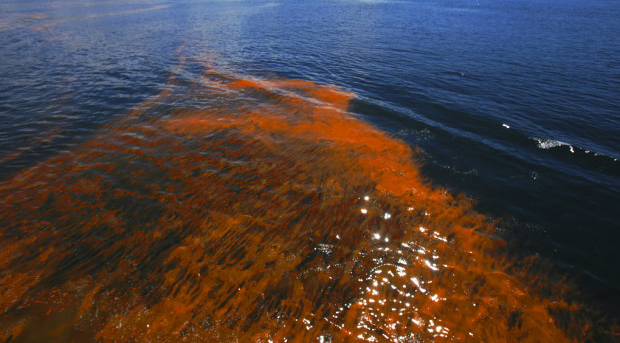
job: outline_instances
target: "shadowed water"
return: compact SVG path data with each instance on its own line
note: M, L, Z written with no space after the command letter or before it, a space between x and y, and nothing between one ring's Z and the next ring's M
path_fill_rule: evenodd
M504 243L493 236L493 221L473 211L469 201L426 183L420 175L415 153L407 144L386 134L347 111L355 95L333 86L298 80L256 78L238 75L206 65L201 79L191 82L176 77L184 68L182 64L161 93L137 106L126 118L107 125L89 141L16 174L0 183L0 222L0 258L4 263L0 276L0 340L17 342L60 341L278 341L376 341L407 342L430 341L505 341L558 342L591 337L592 324L580 317L580 306L562 301L564 286L547 283L504 260L498 250Z

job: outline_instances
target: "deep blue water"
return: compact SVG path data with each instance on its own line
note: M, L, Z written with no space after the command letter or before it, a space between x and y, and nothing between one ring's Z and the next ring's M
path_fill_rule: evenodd
M84 142L103 125L126 115L133 107L160 92L179 63L178 49L182 47L189 58L182 78L198 79L203 63L249 75L286 77L337 85L358 95L350 110L366 120L404 140L418 150L423 172L430 182L475 199L481 212L500 218L498 234L510 242L507 253L519 258L536 254L574 281L580 291L613 317L620 310L620 248L620 36L620 2L614 0L392 1L25 1L0 2L0 177L4 178Z

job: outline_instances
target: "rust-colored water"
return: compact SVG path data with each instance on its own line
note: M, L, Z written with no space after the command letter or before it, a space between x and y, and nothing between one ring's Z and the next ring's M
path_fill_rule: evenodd
M560 342L568 340L549 311L569 313L575 309L560 299L562 287L548 284L550 296L543 298L528 290L521 278L506 272L509 267L495 251L502 242L492 238L493 226L489 219L473 211L468 201L426 183L420 176L413 149L347 112L348 104L355 95L333 87L297 80L245 79L208 68L201 81L191 85L172 83L166 91L136 108L125 122L111 124L88 143L11 177L0 184L0 340L22 342L65 341L257 342L366 341L416 342L421 341L503 341Z

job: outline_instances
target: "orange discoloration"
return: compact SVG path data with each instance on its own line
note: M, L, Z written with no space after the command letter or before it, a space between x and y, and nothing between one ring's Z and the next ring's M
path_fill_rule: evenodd
M188 88L170 87L133 110L126 121L106 127L97 138L72 151L15 175L0 185L0 206L8 210L0 213L2 243L0 285L0 338L13 336L26 341L23 326L49 317L66 319L49 322L49 334L69 323L80 330L81 339L109 341L311 341L320 338L339 342L373 339L379 341L569 341L549 313L550 307L578 311L557 297L543 298L529 292L521 279L508 273L509 264L500 260L495 251L503 242L489 238L492 228L488 218L474 212L468 201L428 185L421 176L411 148L346 112L353 95L334 87L296 80L250 80L221 74L211 67L200 82ZM202 106L170 109L164 104L183 103L193 99Z

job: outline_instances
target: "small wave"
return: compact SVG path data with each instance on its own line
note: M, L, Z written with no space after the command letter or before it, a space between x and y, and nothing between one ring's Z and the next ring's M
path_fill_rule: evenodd
M591 155L590 156L603 158L614 162L618 162L618 158L579 147L573 144L568 143L556 140L549 139L533 138L529 138L536 142L538 148L546 150L562 147L567 147L571 154L576 154L576 153L580 154Z
M537 141L538 145L538 147L545 150L557 147L564 146L569 146L571 150L571 152L574 152L574 149L572 145L559 141L549 139L545 139L533 138L532 139Z
M528 139L535 142L535 148L543 150L553 164L548 165L555 169L559 168L557 162L562 161L565 165L563 169L573 175L578 175L600 182L605 179L604 175L610 176L614 178L620 175L620 160L611 154L585 149L576 145L556 140L535 138Z

